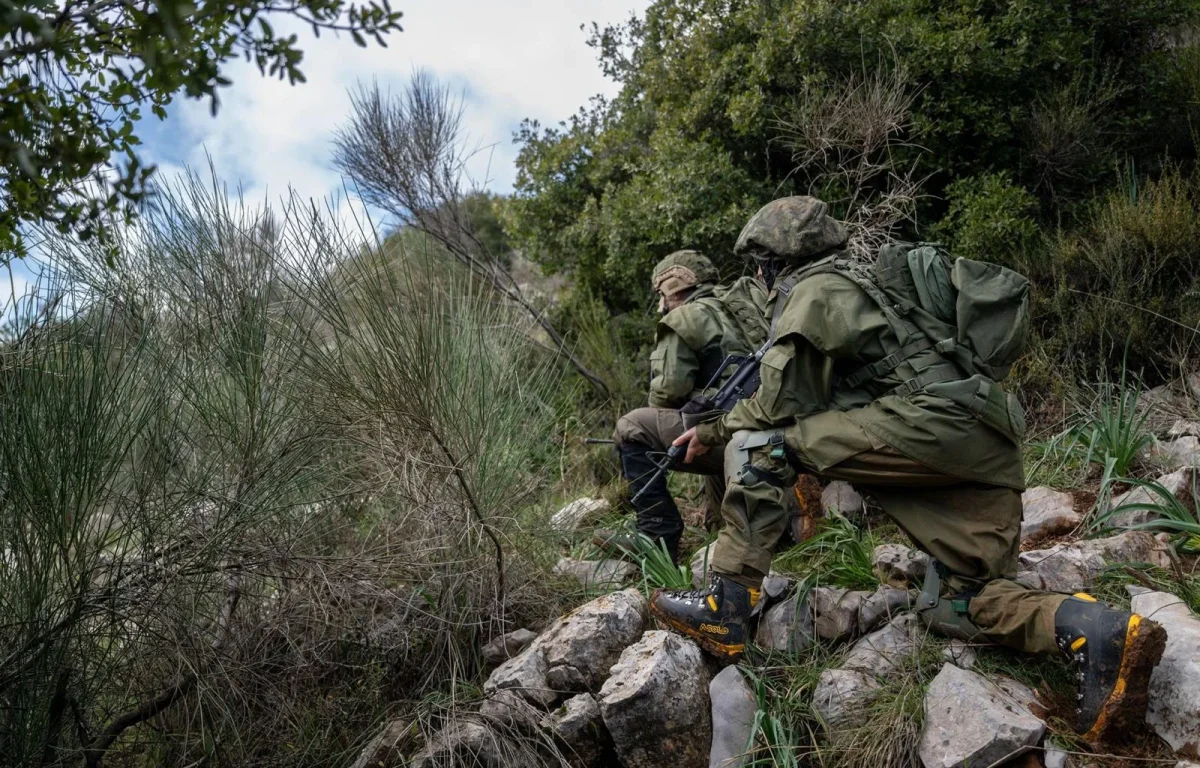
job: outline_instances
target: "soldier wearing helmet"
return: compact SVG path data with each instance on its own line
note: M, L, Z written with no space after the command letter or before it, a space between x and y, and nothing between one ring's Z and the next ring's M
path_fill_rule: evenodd
M662 315L656 327L656 344L650 356L651 377L647 407L637 409L619 418L614 435L624 477L629 481L632 496L648 482L655 469L655 456L664 452L674 439L686 431L678 409L703 391L707 383L721 381L721 364L728 354L749 355L766 331L761 312L765 304L765 290L749 277L738 282L737 294L754 306L739 319L731 307L730 290L718 284L718 271L709 259L695 250L681 250L668 255L654 267L651 281ZM685 526L675 502L668 491L665 477L658 480L639 500L635 511L638 532L663 543L674 558ZM724 491L723 468L719 456L712 456L683 469L706 476L707 517L716 524ZM629 535L598 529L593 542L606 550L630 550ZM748 313L758 325L747 333L743 326Z
M1079 726L1086 740L1100 740L1142 720L1149 677L1166 641L1162 627L1139 616L1110 608L1090 597L1034 590L1016 582L1024 482L1021 453L1023 422L1018 401L965 358L951 354L962 337L933 340L915 325L918 305L897 303L880 287L886 273L866 269L846 257L846 228L830 217L826 204L812 197L790 197L770 202L749 219L734 250L757 263L772 290L767 301L773 344L763 358L760 389L718 420L701 424L678 438L691 461L704 460L723 445L728 487L722 509L725 523L713 554L710 586L697 591L656 591L649 609L656 618L721 656L738 656L746 640L746 624L785 524L783 496L801 470L852 482L869 493L932 560L917 610L932 630L1036 653L1064 652L1077 669ZM993 322L993 333L1009 332Z

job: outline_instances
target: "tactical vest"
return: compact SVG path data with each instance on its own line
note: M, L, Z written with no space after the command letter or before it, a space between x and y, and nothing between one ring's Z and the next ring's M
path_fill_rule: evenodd
M760 283L749 277L743 277L728 287L717 286L712 293L694 299L696 303L703 305L719 317L724 331L720 339L715 339L698 351L699 365L697 390L712 381L717 387L731 371L722 369L722 364L729 355L750 355L766 338L768 327L764 317L766 297Z
M886 355L871 363L855 367L843 367L835 361L832 394L832 407L842 410L862 407L884 396L908 397L921 392L944 397L964 407L982 421L1019 444L1024 434L1024 416L1018 400L972 362L973 354L956 342L955 325L921 316L923 331L913 320L913 313L921 311L915 302L884 292L871 269L847 258L839 252L804 267L775 286L777 296L770 328L770 337L774 339L778 323L791 292L804 280L820 274L834 273L851 280L867 295L883 314L889 330L879 337Z

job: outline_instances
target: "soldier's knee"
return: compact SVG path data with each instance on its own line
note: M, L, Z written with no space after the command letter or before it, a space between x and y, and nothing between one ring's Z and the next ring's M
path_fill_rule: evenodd
M788 486L787 476L791 471L783 454L783 434L781 430L759 431L742 430L733 434L725 452L725 472L728 484L737 483L744 486L762 483L781 488ZM780 455L776 460L773 455L777 450Z
M614 430L613 439L617 446L647 443L645 422L647 418L645 412L650 409L640 408L625 414L618 419Z

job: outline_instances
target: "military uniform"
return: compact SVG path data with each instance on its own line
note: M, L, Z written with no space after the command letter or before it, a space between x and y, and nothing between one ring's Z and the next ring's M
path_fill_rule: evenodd
M866 490L919 546L945 566L955 591L981 590L971 601L971 618L989 639L1029 651L1054 650L1054 613L1066 596L1029 590L1009 580L1016 576L1024 480L1018 436L1002 434L964 407L936 392L966 377L933 349L923 361L919 355L856 387L845 387L846 376L881 360L897 346L890 322L878 305L857 283L840 273L821 269L830 261L843 257L844 231L829 218L810 241L816 261L795 265L778 275L775 285L790 286L786 296L772 290L766 311L774 320L774 344L763 360L762 379L757 395L738 404L725 418L698 427L698 438L708 446L729 445L727 467L731 478L723 509L725 524L714 552L713 570L755 587L769 570L773 549L785 526L784 489L793 485L797 469L851 482ZM887 394L922 374L934 382L911 394ZM753 434L774 430L783 443L738 449L740 443L770 440ZM742 470L747 458L754 471Z
M741 234L734 250L758 261L773 288L767 307L774 343L763 359L759 391L718 420L697 426L695 440L723 450L728 486L722 510L725 523L715 548L710 587L700 590L658 590L650 600L651 615L721 656L741 653L750 615L787 518L783 497L800 470L849 481L870 493L910 537L941 566L929 574L918 610L932 629L966 633L1026 652L1064 652L1077 667L1079 721L1086 740L1103 740L1142 721L1150 672L1161 656L1166 634L1155 622L1099 604L1094 598L1030 590L1014 581L1018 562L1023 481L1020 442L1024 427L1019 403L971 363L954 356L955 340L930 340L905 318L906 311L844 257L846 233L819 199L796 197L773 201L754 215ZM1013 333L993 314L981 318L989 334Z
M661 454L686 430L678 409L703 392L706 384L720 373L721 362L730 354L749 355L754 351L751 340L718 297L716 288L717 272L709 260L695 251L679 251L662 260L655 268L652 279L655 290L666 296L690 291L683 303L664 313L656 328L656 345L650 357L651 373L648 407L637 409L619 418L614 435L624 474L635 494L654 471L654 456ZM654 539L663 539L671 552L676 549L685 525L670 494L664 477L648 493L637 513L638 531ZM726 490L721 456L713 456L678 469L705 476L707 518L714 523L720 519L720 504ZM765 291L760 290L759 303L765 302Z

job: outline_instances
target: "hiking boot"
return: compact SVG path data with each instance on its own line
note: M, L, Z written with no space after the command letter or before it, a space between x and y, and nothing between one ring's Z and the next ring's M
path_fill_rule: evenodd
M1144 720L1150 675L1162 656L1166 640L1166 632L1160 625L1140 616L1108 607L1087 594L1078 594L1064 601L1055 614L1055 632L1058 646L1076 666L1078 729L1085 741L1098 742L1117 740L1135 731Z
M656 590L650 599L649 610L651 615L670 628L697 641L704 649L719 657L732 659L743 652L747 634L747 621L760 596L760 590L746 587L714 573L707 588L696 590Z

